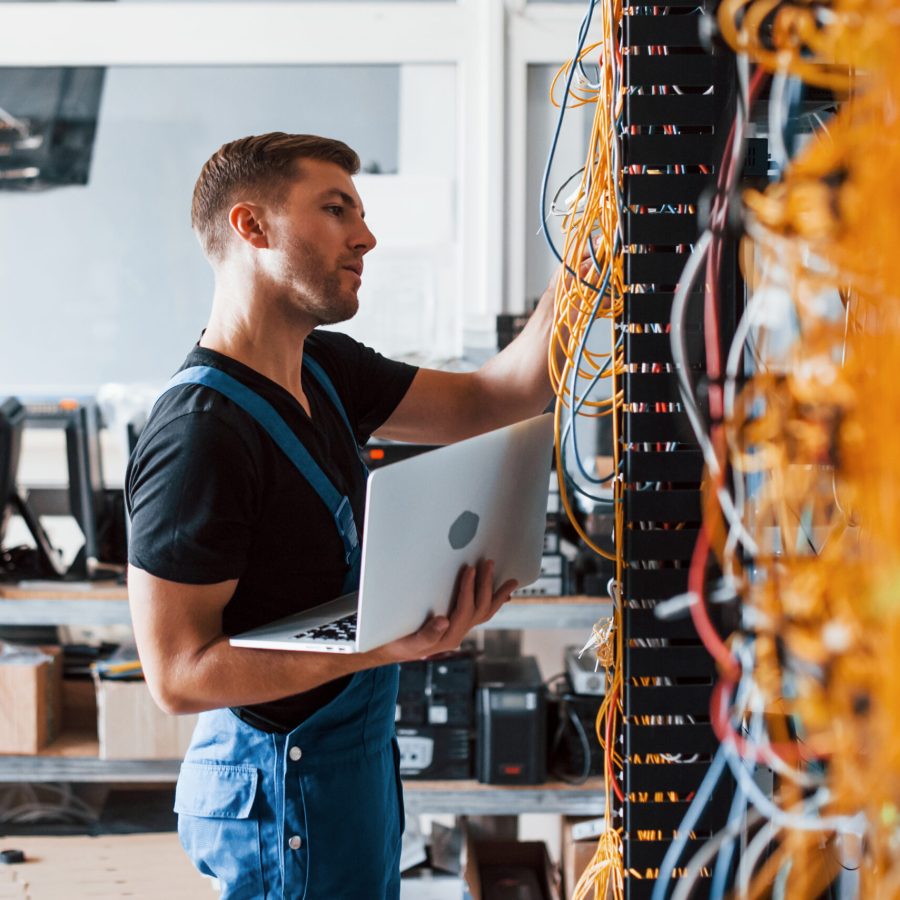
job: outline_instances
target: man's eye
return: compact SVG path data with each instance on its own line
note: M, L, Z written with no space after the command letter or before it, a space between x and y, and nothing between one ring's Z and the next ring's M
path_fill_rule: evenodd
M342 206L338 205L330 205L325 207L326 210L333 215L338 216L342 215L344 210Z

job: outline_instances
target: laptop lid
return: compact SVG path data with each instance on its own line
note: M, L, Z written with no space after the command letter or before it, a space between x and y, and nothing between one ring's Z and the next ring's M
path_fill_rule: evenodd
M375 470L368 479L357 631L357 650L364 652L416 631L430 615L446 615L452 603L461 566L489 558L495 561L495 587L514 577L521 587L534 581L540 572L553 446L553 415L546 414Z

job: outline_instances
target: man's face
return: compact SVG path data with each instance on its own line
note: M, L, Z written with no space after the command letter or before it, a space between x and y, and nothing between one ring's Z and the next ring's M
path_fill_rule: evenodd
M318 324L333 324L351 318L358 310L357 294L362 281L363 256L375 246L376 240L365 223L363 206L349 174L335 164L316 160L301 160L301 176L289 186L276 209L269 212L269 249L275 252L271 260L275 279L283 288L288 314L292 310L315 319Z

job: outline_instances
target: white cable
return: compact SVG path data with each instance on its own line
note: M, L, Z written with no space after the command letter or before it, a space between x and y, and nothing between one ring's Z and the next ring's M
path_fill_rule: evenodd
M768 115L769 135L769 149L772 160L780 172L786 167L789 160L786 146L784 142L784 129L786 118L784 111L784 103L789 77L785 72L779 71L772 77Z
M765 796L752 777L745 770L732 736L728 734L721 744L725 757L734 776L755 807L767 818L780 827L805 831L830 831L860 835L865 832L865 820L864 815L819 817L793 814L781 809ZM819 804L823 804L830 799L828 792L820 790L816 797Z
M701 449L706 464L713 478L721 474L721 467L702 420L700 412L696 404L687 375L688 368L684 347L684 321L690 290L696 280L699 268L705 262L712 239L712 233L707 229L700 237L691 254L680 277L672 304L670 342L676 376L680 385L683 404L690 423ZM758 555L758 548L754 539L746 529L735 508L732 499L724 487L718 487L716 494L723 512L728 520L737 531L744 546L751 555Z
M754 826L761 818L758 810L752 810L741 822L729 822L726 827L706 842L691 859L686 868L684 873L679 879L671 900L688 900L690 893L699 877L703 868L707 866L719 852L725 841L737 839L743 825Z
M745 852L741 855L737 875L737 896L744 900L748 895L750 875L756 867L759 858L781 829L772 822L769 822L756 834Z

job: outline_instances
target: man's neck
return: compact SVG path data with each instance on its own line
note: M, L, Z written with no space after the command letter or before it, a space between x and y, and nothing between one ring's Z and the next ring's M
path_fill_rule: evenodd
M301 371L304 341L313 329L313 323L288 322L273 313L274 304L245 303L241 307L218 298L214 302L212 314L200 342L200 346L213 350L238 361L280 385L291 394L309 411L301 382Z

